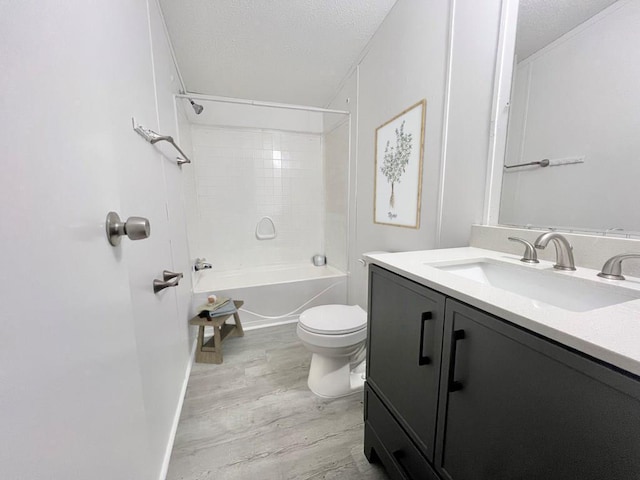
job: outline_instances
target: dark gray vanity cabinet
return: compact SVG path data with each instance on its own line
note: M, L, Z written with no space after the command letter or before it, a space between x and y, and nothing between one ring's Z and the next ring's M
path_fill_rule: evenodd
M455 480L539 480L640 479L640 388L638 382L612 369L497 318L447 297L436 455L436 467L443 478Z
M367 408L379 411L386 408L391 412L390 418L398 424L398 430L405 433L428 460L432 461L435 447L435 436L443 327L444 323L445 296L372 264L369 275L369 302L367 375L368 390L373 391L373 407L367 400ZM390 448L400 468L408 469L408 452ZM374 413L372 426L375 430L379 419ZM408 478L434 478L416 476Z
M369 459L378 456L394 479L413 480L440 478L451 480L551 480L640 479L640 383L637 378L498 318L373 265L370 271L368 376L365 391L365 452ZM416 358L430 353L431 365L438 365L433 371L421 370ZM429 330L421 311L433 311L442 323L434 322L434 330Z

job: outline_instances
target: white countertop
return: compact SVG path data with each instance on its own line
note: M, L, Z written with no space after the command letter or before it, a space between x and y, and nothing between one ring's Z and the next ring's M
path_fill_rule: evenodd
M597 277L598 270L578 267L574 272L554 270L553 263L541 260L539 264L526 265L519 261L521 256L471 247L460 248L366 255L369 261L426 286L534 332L634 374L640 376L640 299L583 312L569 311L469 279L428 265L484 259L508 263L524 268L544 270L549 274L567 276L590 281L607 289L623 287L640 296L640 278L628 277L623 281L604 280Z

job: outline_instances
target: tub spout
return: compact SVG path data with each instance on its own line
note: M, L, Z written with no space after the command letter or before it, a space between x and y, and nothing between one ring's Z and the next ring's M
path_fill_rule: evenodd
M205 269L209 269L213 268L211 263L207 263L205 258L197 258L195 262L194 269L195 271L199 271Z

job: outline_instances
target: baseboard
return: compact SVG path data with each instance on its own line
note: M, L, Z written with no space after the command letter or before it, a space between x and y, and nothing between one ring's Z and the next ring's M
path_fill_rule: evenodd
M252 323L250 322L246 325L244 321L242 321L243 329L245 331L260 329L264 328L277 326L294 323L298 322L298 316L292 319L287 319L265 323L260 323L256 322Z
M194 362L197 337L193 343L190 354L190 358L185 372L185 376L180 394L179 399L171 429L170 437L169 437L163 462L159 477L159 480L166 480L167 473L177 430L180 418L191 370Z

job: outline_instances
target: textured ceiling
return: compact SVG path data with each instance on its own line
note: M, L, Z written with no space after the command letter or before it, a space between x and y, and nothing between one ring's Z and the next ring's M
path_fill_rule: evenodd
M319 106L325 106L329 102L347 73L397 0L160 0L177 61L188 91L207 94L267 101Z
M617 0L520 0L516 46L516 53L520 62L542 48L560 37L615 2Z

